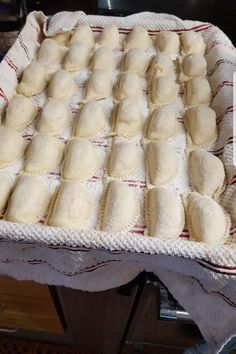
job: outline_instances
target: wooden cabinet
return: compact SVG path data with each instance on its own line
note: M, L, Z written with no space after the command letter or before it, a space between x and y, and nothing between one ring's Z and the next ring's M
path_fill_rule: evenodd
M8 277L0 277L0 331L16 332L15 336L19 335L18 328L24 330L24 337L27 337L27 330L40 331L35 333L37 339L42 339L41 335L42 331L55 338L55 334L59 334L56 339L61 343L68 339L79 350L95 354L133 354L138 353L149 354L153 353L174 354L182 353L186 347L190 347L199 342L202 338L200 333L194 324L186 324L179 321L164 321L159 319L160 294L157 279L146 274L142 274L133 281L127 285L117 288L99 292L87 292L59 286L54 289L56 296L52 296L47 286L28 281L20 282ZM66 323L66 332L64 333L55 305L55 298L59 301Z
M138 288L138 285L134 283L127 289L114 289L98 292L87 292L75 290L63 287L57 287L64 314L70 331L72 335L75 347L87 352L107 354L117 354L121 347L123 338L136 296Z
M63 333L63 329L53 301L48 286L39 284L31 281L18 281L10 277L0 276L0 331L14 332L19 329L58 333Z
M191 347L201 341L202 339L200 332L195 324L185 323L177 320L175 321L164 321L159 319L159 313L160 295L158 287L155 287L153 283L147 282L144 286L135 312L128 330L123 349L121 354L132 354L136 353L149 354L155 353L164 354L178 354L183 353L184 349L188 347Z

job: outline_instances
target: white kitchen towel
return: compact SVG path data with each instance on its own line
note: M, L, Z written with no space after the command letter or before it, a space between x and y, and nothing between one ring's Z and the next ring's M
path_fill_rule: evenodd
M82 290L97 291L113 288L125 284L143 271L154 272L167 287L172 294L193 318L211 348L211 353L218 353L231 337L236 335L236 301L235 280L236 272L230 276L224 276L225 269L216 268L212 270L211 265L206 262L162 255L153 255L130 253L120 251L96 250L76 247L58 246L45 246L38 243L6 241L2 240L0 250L0 272L14 277L21 280L34 280L38 282L56 285L62 285Z

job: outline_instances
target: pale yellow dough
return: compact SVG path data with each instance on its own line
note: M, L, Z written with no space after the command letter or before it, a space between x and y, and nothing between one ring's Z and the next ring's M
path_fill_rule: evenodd
M109 176L116 178L126 178L133 175L138 166L138 165L140 161L139 156L139 152L135 144L128 142L121 142L113 145L112 148L111 154L108 163L108 172Z
M125 51L126 51L133 48L139 48L145 50L152 46L152 42L147 30L144 28L140 26L137 26L132 29L132 30L127 36L125 41L124 42L124 47Z
M63 164L62 171L62 178L66 180L76 180L82 182L94 176L99 168L101 167L101 155L97 149L87 140L81 139L74 139L69 141L67 145L65 157Z
M219 158L208 152L204 150L200 149L196 149L191 151L189 157L189 161L191 178L193 185L197 192L203 195L216 196L222 187L224 183L225 177L225 173L223 164Z
M184 123L188 133L187 140L188 146L190 147L194 146L199 147L204 147L210 145L216 141L218 135L216 121L216 114L214 110L209 107L205 106L199 106L190 108L185 112L184 119Z
M64 47L68 45L67 44L72 35L70 31L65 31L57 33L56 34L50 37L47 37L57 42L59 45Z
M185 208L187 219L187 224L191 239L196 241L209 243L210 244L221 244L225 242L228 235L229 230L230 226L230 221L223 209L215 200L208 196L202 196L196 192L188 193L184 200Z
M24 168L24 170L26 173L38 175L47 174L52 172L59 166L61 162L63 157L63 153L64 143L60 140L52 135L46 134L37 134L33 139L31 143L28 147L26 153L26 158Z
M59 100L49 99L44 107L43 107L40 119L37 127L39 132L44 133L60 134L62 131L68 127L70 120L70 113L69 109L65 104L64 102Z
M200 53L193 53L184 57L182 61L181 68L182 70L180 74L180 82L184 82L193 77L198 77L205 76L207 73L207 62L204 56Z
M126 73L121 73L116 86L116 90L115 97L117 100L121 100L125 98L128 98L133 99L137 101L141 98L142 94L141 82L139 77L136 73L132 72L128 72Z
M25 96L33 96L43 91L46 87L49 81L50 77L50 76L45 66L37 62L32 62L34 63L29 64L24 71L21 79L20 82L17 87L17 92Z
M155 77L160 76L173 75L175 71L175 67L174 62L168 54L160 53L159 53L155 55L152 60L150 66L148 70L148 73L150 77L155 76Z
M8 199L10 195L12 185L9 179L6 175L2 174L0 174L0 216L2 216L6 210Z
M7 127L14 128L19 130L22 129L31 123L35 118L38 112L38 109L36 104L32 98L23 96L24 95L16 95L9 103L7 107L5 120L4 125Z
M180 48L180 42L178 34L174 33L176 32L168 31L160 31L156 36L156 45L160 52L164 52L170 54L174 54L179 52Z
M50 199L50 195L49 188L45 182L41 181L38 177L30 176L21 176L18 180L11 195L6 213L4 218L8 221L23 223L32 224L39 222L45 215L47 211L49 205Z
M93 58L91 68L93 71L98 70L112 71L115 67L116 62L115 61L115 56L113 50L109 47L101 47L96 50L96 51Z
M109 182L104 195L101 207L101 224L100 226L101 230L108 232L124 232L129 231L129 229L133 227L139 215L139 206L138 201L134 192L128 185L119 181L113 180Z
M178 156L174 149L167 143L159 142L155 141L147 143L146 152L146 165L147 173L149 181L149 185L157 186L158 187L163 186L170 182L178 175L179 171L179 161Z
M85 24L80 24L73 34L69 42L69 44L70 46L74 44L75 43L84 43L90 46L91 47L93 47L94 43L94 35L92 30L89 25Z
M148 59L146 54L144 50L139 48L133 48L128 51L125 55L123 65L123 70L133 72L140 76L146 75L145 74L148 66Z
M154 107L158 107L170 104L174 102L177 98L178 94L178 86L175 82L174 78L171 76L160 76L156 77L154 75L150 81L149 88L149 105L151 108Z
M163 106L156 109L152 112L148 122L146 136L148 140L155 140L166 141L174 137L178 134L180 128L179 123L176 116L176 113L173 107L166 105L168 106Z
M61 52L60 47L57 43L57 42L49 38L47 38L43 40L37 54L37 60L40 64L49 66L52 65L60 63L62 56Z
M119 31L116 25L112 24L106 24L103 28L103 30L99 36L98 37L98 43L99 45L109 47L113 49L119 47L120 44Z
M147 234L150 236L157 237L161 239L170 239L177 238L181 233L183 229L185 221L183 204L180 197L176 195L171 191L167 189L163 188L153 188L148 190L145 198L146 206L145 210L146 212Z
M91 56L91 51L89 46L84 43L80 43L75 42L71 47L65 57L64 62L64 69L71 72L84 69L84 68L88 66Z
M206 47L206 45L204 41L202 36L199 33L191 31L186 31L188 32L185 32L180 35L181 47L184 54L197 53L199 53L204 54Z
M128 138L132 138L140 132L142 131L143 123L143 118L141 110L137 102L132 99L126 98L120 102L115 110L114 115L113 128L112 135L116 135L121 136Z
M86 103L85 103L77 114L76 121L74 129L74 135L77 137L84 137L89 138L96 135L98 133L105 131L106 125L107 127L105 113L103 107L98 102L94 101L90 101Z
M211 88L207 79L203 77L199 77L195 78L192 78L185 83L185 90L184 94L186 103L189 106L205 105L209 105L212 99L212 95Z
M47 221L48 225L56 227L81 229L84 228L90 216L91 210L91 203L90 198L86 189L79 182L73 181L74 182L64 181L55 193L55 196L52 203L51 208L50 214Z
M0 168L3 168L12 164L19 160L23 157L25 150L27 144L25 139L14 129L7 127L2 127L4 126L0 127Z
M76 83L73 78L71 74L67 71L62 69L56 72L53 76L49 84L48 90L48 94L49 98L65 100L68 99L74 95L78 89Z
M84 98L80 101L82 102L86 102L92 100L98 100L106 98L112 93L112 82L110 73L104 70L95 70L91 75L87 83L85 90Z

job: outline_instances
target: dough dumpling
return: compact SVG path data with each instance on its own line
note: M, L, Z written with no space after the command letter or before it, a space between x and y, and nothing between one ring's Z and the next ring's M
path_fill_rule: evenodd
M126 71L130 71L135 73L140 76L146 75L145 74L148 66L148 59L144 50L139 48L133 48L128 51L125 55L123 66L123 70Z
M115 67L115 57L114 53L112 49L108 47L101 47L99 48L98 48L94 55L94 57L92 63L92 69L93 71L98 70L112 71Z
M43 91L46 87L49 81L50 77L49 73L47 71L45 66L37 62L32 62L34 63L29 64L24 71L20 82L17 87L17 92L25 96L33 96Z
M56 100L52 99L49 99L44 107L43 107L40 119L38 125L38 131L42 133L46 133L59 134L65 129L68 127L70 120L70 112L69 110L63 101Z
M205 106L199 106L190 108L185 112L184 119L184 123L188 133L187 138L188 145L191 147L191 145L202 147L208 146L216 141L218 135L217 131L216 118L216 114L214 110L209 107Z
M185 99L188 106L207 105L209 105L211 101L212 97L211 89L208 81L206 78L198 77L196 78L192 78L186 82L185 86L185 90L184 95L185 93Z
M163 239L170 239L177 238L181 233L183 229L185 221L183 204L180 197L176 195L171 191L167 189L163 188L153 188L147 191L146 200L146 209L145 207L146 214L147 234L150 236L157 237Z
M139 215L139 207L138 200L133 190L129 186L122 182L114 180L112 180L107 187L103 199L101 208L101 230L108 232L126 232L133 227Z
M212 154L204 150L198 149L194 149L196 150L191 151L189 156L189 160L191 179L193 185L196 191L203 195L214 196L219 192L222 187L224 183L225 178L225 174L224 167L220 159Z
M81 229L85 227L86 223L90 216L91 210L91 203L90 198L86 189L79 182L73 181L64 181L55 193L55 196L51 207L51 211L47 221L48 225L56 227L70 228Z
M113 126L113 130L112 135L116 135L121 136L128 138L131 138L138 134L142 130L143 124L143 118L142 113L138 104L134 100L126 98L121 101L118 105L116 111L115 109L115 114Z
M222 208L219 204L210 197L201 195L196 192L192 192L187 195L185 201L185 208L187 219L187 224L190 235L190 239L201 242L205 242L211 244L220 244L225 242L228 235L230 225L230 221L227 217Z
M57 64L61 61L62 57L60 49L60 47L57 43L57 42L49 38L46 38L42 43L38 51L37 56L37 60L40 64L44 65L48 65L48 66L52 65Z
M159 76L157 77L153 76L150 82L149 89L149 103L150 107L159 107L165 105L171 104L172 103L177 99L178 93L178 86L175 82L174 78L170 76Z
M101 156L97 149L87 140L81 139L74 139L69 141L67 146L66 151L65 157L62 169L62 178L66 180L77 180L82 182L94 176L97 171L101 166Z
M101 34L99 35L98 39L98 43L99 45L109 47L113 49L119 47L120 43L119 36L119 32L117 26L113 24L106 24L103 28L103 30Z
M144 28L140 26L135 26L129 34L128 34L124 43L124 47L125 51L126 51L133 48L139 48L145 50L147 50L152 44L151 39L149 36L148 31Z
M12 185L11 184L10 180L5 175L1 174L0 177L0 215L1 217L4 213L7 205L8 199L10 195Z
M206 45L204 41L202 36L198 33L193 31L188 31L190 32L185 32L180 35L180 38L182 50L184 54L197 53L199 53L204 54L206 47Z
M163 186L171 181L178 175L179 169L179 162L177 153L174 150L168 143L154 142L149 142L147 145L146 154L147 168L147 172L150 184L156 186Z
M64 100L68 99L74 95L78 89L76 83L71 75L68 71L61 69L63 70L58 70L53 76L49 84L48 93L49 97L55 99L60 99Z
M103 108L98 102L92 101L88 101L90 102L85 103L82 107L78 113L76 118L76 122L74 130L74 135L77 137L84 137L89 138L96 135L98 133L105 131L107 124L105 113Z
M112 93L112 81L109 72L108 72L104 70L95 70L91 75L88 81L86 86L84 99L80 101L82 102L86 102L92 100L98 100L106 98Z
M93 47L94 43L94 35L92 30L89 25L85 24L80 24L73 34L70 40L69 44L72 45L75 43L84 43L90 46L91 47Z
M117 143L113 145L110 157L108 163L108 172L109 176L116 178L125 178L133 175L139 163L139 159L138 152L136 145L132 143L128 142L120 142L122 143Z
M10 165L21 159L23 157L25 150L27 144L25 140L20 134L20 133L15 130L11 128L5 127L1 126L3 127L0 127L0 168L2 168Z
M63 31L65 32L61 32L57 33L54 35L50 37L49 38L53 40L61 46L67 46L67 43L71 37L71 32L69 31Z
M41 180L37 177L31 176L21 176L18 180L11 195L5 217L7 221L23 223L32 224L39 222L45 215L47 211L49 205L50 199L50 195L49 188L46 183Z
M163 53L159 53L155 55L152 60L149 68L148 73L151 77L153 76L157 77L158 76L164 76L174 74L175 68L174 62L170 57L170 56Z
M136 101L140 99L142 95L142 91L140 77L139 79L138 75L132 72L128 72L126 73L121 73L116 88L116 96L115 96L117 100L121 100L125 98L135 99Z
M151 140L155 140L166 141L175 136L178 134L180 128L179 123L177 119L175 109L171 106L164 106L156 109L152 111L147 127L147 139Z
M91 53L90 49L86 44L82 43L74 43L69 50L65 57L64 62L64 68L68 71L75 71L84 69L89 63L91 55Z
M26 153L26 158L24 168L25 173L40 175L47 174L54 171L60 165L63 155L63 151L64 143L57 138L51 135L45 134L39 134L34 137L31 143L28 147Z
M193 53L184 57L181 65L182 71L180 74L180 81L182 82L186 81L190 78L195 77L205 76L207 72L207 63L205 58L202 54L198 53Z
M179 36L177 33L170 31L160 31L156 36L156 45L160 52L164 52L170 54L174 54L179 52L180 48L180 43Z
M7 107L5 121L4 125L7 127L18 129L22 129L31 123L35 118L38 112L38 108L36 104L32 98L23 96L21 95L16 95L9 103Z

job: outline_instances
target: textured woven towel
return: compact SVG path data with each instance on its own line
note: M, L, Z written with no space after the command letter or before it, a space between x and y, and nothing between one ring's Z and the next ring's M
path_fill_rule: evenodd
M93 230L80 232L46 227L38 225L23 225L0 221L0 271L20 279L33 279L39 282L66 286L93 291L107 289L126 283L143 270L152 271L158 275L181 304L190 313L215 354L236 332L236 281L235 224L231 229L231 237L225 246L210 246L200 243L190 242L183 239L166 241L140 236L136 233L127 235L112 235ZM12 96L21 72L33 59L37 49L45 34L51 35L62 30L71 29L79 23L89 23L95 32L99 32L105 23L110 22L116 23L122 33L126 33L135 25L143 25L153 34L160 30L176 30L180 32L192 29L201 33L207 44L206 54L209 70L209 78L213 92L213 107L216 111L219 125L219 139L213 149L214 154L223 154L227 172L228 185L227 189L229 196L236 180L236 169L233 165L233 106L232 89L233 75L236 65L236 52L229 39L217 28L207 23L192 21L183 21L173 16L161 14L143 13L123 18L96 16L87 16L80 12L64 12L53 16L48 23L41 12L34 12L29 15L25 26L17 40L0 65L0 111L4 111L6 105Z

